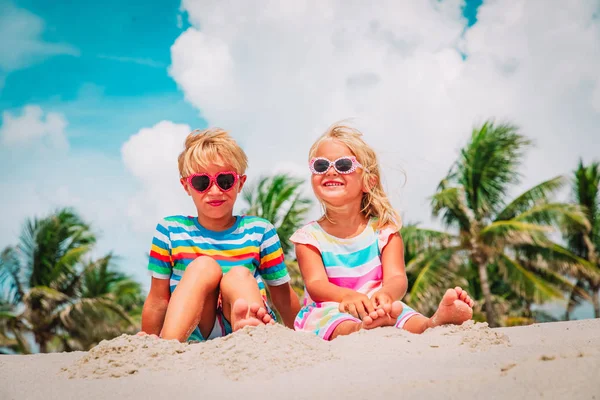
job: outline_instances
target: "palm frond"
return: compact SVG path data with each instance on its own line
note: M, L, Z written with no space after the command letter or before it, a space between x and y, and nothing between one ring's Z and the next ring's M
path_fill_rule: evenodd
M458 267L457 266L456 252L459 251L459 247L451 247L441 250L434 250L423 253L410 261L406 267L407 272L416 276L409 292L408 301L423 313L434 312L444 292L448 287L452 287L457 285L466 286L466 281L457 274Z
M516 220L507 220L509 221L500 220L492 223L484 227L480 232L480 236L483 242L494 247L500 248L508 244L515 245L530 244L544 242L548 241L546 234L553 231L550 227L539 225L534 223L524 222Z
M517 170L521 163L525 148L532 143L519 133L517 127L507 123L497 125L492 121L487 121L479 128L474 129L470 141L461 152L461 156L458 164L457 179L459 184L465 189L467 204L478 220L488 217L502 206L509 186L519 182L519 175Z
M467 231L470 229L472 220L472 212L466 207L464 190L460 187L449 187L439 191L432 197L431 202L433 214L435 216L442 214L442 221L449 227L455 226L462 231Z
M559 288L538 276L534 273L526 268L517 261L504 254L500 254L497 260L497 264L503 274L506 281L515 292L521 296L532 301L540 303L547 300L563 298L563 294Z
M541 203L547 203L551 195L552 195L566 184L567 180L564 176L559 176L543 182L528 190L519 196L508 205L503 210L499 212L495 220L497 221L504 220L509 220L514 218L520 214L530 210L535 206Z

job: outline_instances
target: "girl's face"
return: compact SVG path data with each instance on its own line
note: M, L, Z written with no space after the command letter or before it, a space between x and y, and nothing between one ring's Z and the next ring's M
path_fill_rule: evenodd
M360 204L364 190L362 179L363 170L359 168L355 171L349 174L339 174L334 167L330 166L328 170L323 174L313 174L311 180L312 185L315 195L320 199L327 203L337 207L347 205L353 202L357 202ZM348 147L344 144L336 140L323 140L318 147L314 157L323 157L333 162L342 157L352 157L354 156Z
M203 177L205 182L212 177L210 185L206 191L204 186L196 184L202 191L202 193L192 187L187 179L181 179L181 183L186 191L192 198L197 210L199 216L201 216L212 219L225 219L231 217L233 209L238 193L241 191L246 179L245 175L239 176L235 173L236 177L232 181L230 172L235 171L231 165L226 164L222 159L217 160L204 170L198 171L199 173L208 175L209 178ZM224 186L226 190L222 189L215 179L220 174L224 176L219 177L219 183ZM199 182L195 180L194 183Z

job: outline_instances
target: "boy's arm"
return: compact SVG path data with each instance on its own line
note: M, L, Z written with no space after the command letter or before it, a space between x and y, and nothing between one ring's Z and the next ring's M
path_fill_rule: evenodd
M288 328L293 329L294 325L294 321L300 309L298 297L289 283L289 281L281 285L275 286L269 286L269 289L274 306L282 317L284 323Z
M153 277L149 294L144 304L142 314L142 331L148 334L160 335L167 309L168 304L170 297L170 283L169 279L160 279Z

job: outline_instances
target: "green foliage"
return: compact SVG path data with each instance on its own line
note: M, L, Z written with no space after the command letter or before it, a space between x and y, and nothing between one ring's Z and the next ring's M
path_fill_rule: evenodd
M550 239L550 233L567 228L579 232L589 229L590 224L583 209L579 205L551 202L553 194L565 185L566 178L556 177L539 184L508 202L508 192L521 179L518 172L525 150L532 143L520 134L515 126L508 124L497 125L489 121L473 131L469 141L448 174L440 183L432 201L433 214L440 217L446 226L456 233L451 235L410 226L402 231L405 241L408 273L413 279L410 291L410 300L427 309L435 307L444 288L460 283L462 278L467 288L485 310L487 322L492 326L498 326L502 314L505 324L508 316L525 312L532 303L562 298L564 292L573 290L575 286L561 275L568 271L587 276L596 274L590 264L568 250L559 246Z
M284 174L279 174L273 176L261 178L256 186L251 186L244 190L243 196L249 207L244 212L245 214L257 216L268 220L274 225L281 242L284 254L289 255L293 247L289 241L290 237L301 225L313 202L308 198L303 196L302 190L303 180Z
M2 295L3 312L0 316L0 346L25 353L30 351L23 335L31 334L42 352L53 350L87 350L101 340L111 338L133 327L134 323L128 314L141 306L143 300L140 286L121 273L117 272L111 264L113 258L110 254L97 260L89 260L88 254L97 240L88 225L71 209L61 209L44 218L33 218L25 223L18 246L4 249L0 258L0 287Z

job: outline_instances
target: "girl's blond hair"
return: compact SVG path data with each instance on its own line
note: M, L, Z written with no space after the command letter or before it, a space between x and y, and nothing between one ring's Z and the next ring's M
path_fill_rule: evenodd
M179 154L178 161L179 172L181 177L186 177L201 170L207 169L209 165L214 163L219 159L232 166L239 175L243 175L247 168L247 157L245 153L233 138L224 130L220 128L211 128L203 130L194 130L186 137L184 150Z
M382 228L386 226L391 226L397 229L401 228L401 220L399 215L392 206L383 188L381 180L381 171L377 156L375 152L362 138L362 133L357 129L341 123L336 123L329 128L312 146L309 152L309 160L315 157L318 147L323 141L330 140L335 140L347 146L364 168L362 170L362 179L363 185L367 190L363 195L361 202L361 211L367 219L374 218L378 218L378 228ZM329 218L327 214L328 207L332 208L327 202L319 198L319 200L324 210L325 218Z

